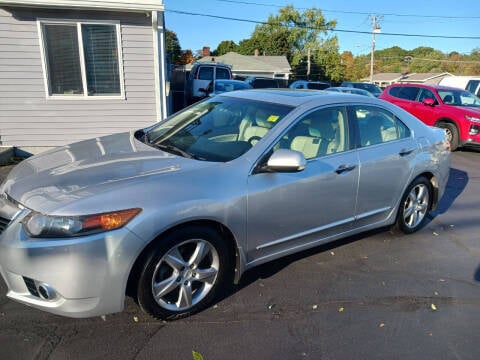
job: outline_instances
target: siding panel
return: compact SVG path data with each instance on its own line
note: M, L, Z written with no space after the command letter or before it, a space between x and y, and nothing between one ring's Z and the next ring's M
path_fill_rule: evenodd
M149 126L155 122L156 114L154 79L154 65L151 20L142 14L131 14L115 12L64 11L20 8L6 10L0 8L0 145L23 146L58 146L85 139ZM55 99L46 97L44 80L36 18L99 20L115 20L120 22L123 58L122 62L126 99Z

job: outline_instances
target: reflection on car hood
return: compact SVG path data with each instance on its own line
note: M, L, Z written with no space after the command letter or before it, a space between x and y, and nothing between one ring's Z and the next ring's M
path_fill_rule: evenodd
M211 163L188 159L155 149L135 139L131 133L122 133L80 142L57 148L40 154L23 161L12 170L0 190L26 207L34 209L51 210L81 198L97 195L104 184L111 186L128 181L134 181L143 177L177 173L213 165Z

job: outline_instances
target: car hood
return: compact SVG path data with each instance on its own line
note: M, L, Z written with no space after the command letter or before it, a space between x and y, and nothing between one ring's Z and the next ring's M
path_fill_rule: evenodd
M6 192L10 197L24 206L39 211L46 212L55 210L79 199L97 195L106 189L110 190L116 186L125 186L126 182L135 182L146 177L171 175L215 165L216 163L207 162L189 159L174 155L151 147L137 140L132 133L122 133L80 142L57 148L40 154L23 161L12 170L0 189L0 193Z
M458 108L464 109L477 114L480 114L480 107L464 106Z

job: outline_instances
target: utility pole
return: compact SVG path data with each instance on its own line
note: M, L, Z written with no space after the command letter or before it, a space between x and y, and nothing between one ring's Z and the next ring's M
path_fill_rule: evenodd
M310 48L308 48L307 51L307 80L310 80L311 61L310 60L311 55Z
M370 70L370 83L373 83L373 76L374 60L375 40L375 35L376 33L380 33L380 27L378 23L381 19L381 17L376 16L378 15L373 15L372 17L371 15L372 23L372 40L371 49Z

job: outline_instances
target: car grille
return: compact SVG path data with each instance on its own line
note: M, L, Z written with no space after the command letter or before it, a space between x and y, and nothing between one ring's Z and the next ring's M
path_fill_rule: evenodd
M30 278L26 277L23 277L25 284L30 294L36 297L40 297L34 280Z
M11 221L5 218L1 217L0 218L0 234L3 233L3 232L7 227L10 222Z

